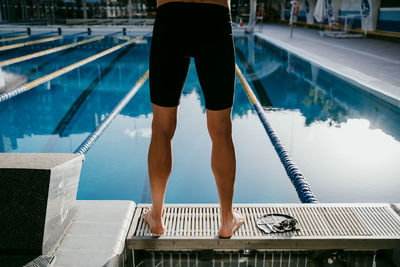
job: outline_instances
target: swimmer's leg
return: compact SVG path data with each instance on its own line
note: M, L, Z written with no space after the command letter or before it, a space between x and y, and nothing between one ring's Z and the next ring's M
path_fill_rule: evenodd
M164 197L168 179L170 175L172 167L172 155L171 142L176 128L177 114L177 107L162 107L152 103L153 110L152 133L148 156L148 167L151 191L152 203L152 209L150 209L144 213L143 217L149 225L153 233L162 234L165 230L162 221L162 210L164 202Z
M226 238L231 236L244 222L243 216L233 210L232 207L234 188L236 165L235 151L232 136L231 108L227 108L222 110L206 110L207 116L207 123L208 129L212 142L212 149L211 164L218 190L220 200L221 224L219 231L219 236Z

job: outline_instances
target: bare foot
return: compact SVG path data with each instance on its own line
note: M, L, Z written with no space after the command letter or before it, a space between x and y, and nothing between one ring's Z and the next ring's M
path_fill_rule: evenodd
M226 223L226 225L222 226L221 227L219 230L219 237L224 238L229 238L233 235L236 230L238 230L241 225L244 224L244 218L241 214L236 211L233 211L233 217L231 221Z
M157 234L163 234L165 230L164 226L162 222L162 217L164 214L164 210L163 208L162 215L158 220L153 218L152 215L152 208L150 207L148 208L147 208L143 211L142 216L143 220L148 224L152 233Z

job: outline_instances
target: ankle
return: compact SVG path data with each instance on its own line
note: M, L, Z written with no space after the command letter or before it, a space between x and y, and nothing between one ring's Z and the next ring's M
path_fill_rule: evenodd
M153 210L152 210L151 214L151 218L155 221L161 221L161 214Z
M225 225L232 222L234 220L234 216L233 211L229 211L227 212L221 213L221 221L223 225Z

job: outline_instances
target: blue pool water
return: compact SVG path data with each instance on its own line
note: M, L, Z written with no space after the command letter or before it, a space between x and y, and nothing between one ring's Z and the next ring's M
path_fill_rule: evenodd
M32 34L28 36L28 38L19 39L13 40L6 40L14 37L18 37L27 36L27 33L13 34L0 38L0 44L1 46L14 44L21 43L38 40L51 37L55 37L58 36L58 32L56 31L48 31L48 32Z
M238 63L260 100L272 125L280 136L321 202L399 202L400 172L400 110L379 100L326 72L255 37L237 36L235 40ZM149 45L152 39L146 39L146 43L137 44L117 51L23 94L0 104L0 152L73 152L80 144L101 122L148 68ZM147 81L130 102L116 118L85 157L78 192L78 199L127 199L139 202L149 202L150 198L147 172L147 151L151 135L151 122L152 114ZM178 126L173 142L174 165L167 191L166 201L170 203L213 203L219 201L210 166L211 143L206 128L204 101L194 66L192 61L184 89L179 110ZM262 126L252 108L243 89L237 79L233 115L233 132L237 156L237 176L235 194L235 202L299 202L297 196ZM121 35L116 35L91 44L2 68L0 74L0 87L7 85L9 77L20 77L30 81L122 42ZM43 50L42 46L32 46L31 52ZM19 48L12 53L29 53Z

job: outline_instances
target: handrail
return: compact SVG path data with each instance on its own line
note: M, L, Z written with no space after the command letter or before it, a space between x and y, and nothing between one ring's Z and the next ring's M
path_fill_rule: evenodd
M299 197L302 203L318 203L317 199L311 189L309 184L304 176L300 171L293 161L283 143L278 136L268 121L264 112L264 111L250 86L246 80L237 64L236 63L235 70L237 75L247 95L267 133L286 171L286 172L294 186Z
M23 85L19 87L5 92L0 95L0 103L38 86L46 82L58 77L75 69L102 57L118 50L137 41L142 39L142 36L138 36L138 37L110 48L90 57L68 66L30 82Z
M99 137L109 125L112 121L119 113L129 102L139 89L140 89L147 79L149 75L149 70L147 70L143 76L138 80L134 86L124 97L114 108L111 112L101 123L82 143L74 152L78 154L86 154L96 141Z
M69 44L57 47L42 51L23 56L6 60L0 62L0 67L2 67L18 63L24 61L39 57L46 55L64 50L71 48L89 43L100 40L104 38L104 36L98 36L96 37Z

